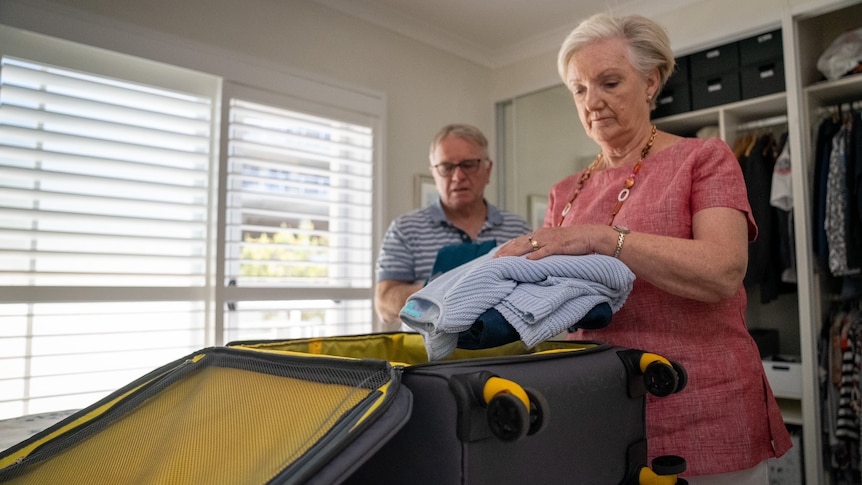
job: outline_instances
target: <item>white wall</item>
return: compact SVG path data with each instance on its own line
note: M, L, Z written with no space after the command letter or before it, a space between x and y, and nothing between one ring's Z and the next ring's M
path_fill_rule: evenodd
M493 108L486 92L491 73L488 69L402 36L354 19L310 1L295 0L3 0L0 4L0 22L6 24L161 61L206 70L206 66L171 47L177 45L197 47L211 57L214 52L222 52L235 59L249 58L259 64L285 70L297 76L315 79L385 97L387 109L383 151L385 167L383 230L390 219L413 207L413 174L427 174L429 142L436 130L445 123L460 121L477 124L493 139ZM107 29L101 36L68 28L61 22L50 23L36 13L40 8L64 16L80 17ZM122 37L122 30L133 30L137 38L150 36L154 42L129 44ZM264 84L273 80L244 78L245 82ZM223 67L240 66L226 59Z

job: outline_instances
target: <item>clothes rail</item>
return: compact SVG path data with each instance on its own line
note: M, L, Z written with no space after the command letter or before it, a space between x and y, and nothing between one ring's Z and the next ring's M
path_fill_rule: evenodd
M788 119L786 115L773 116L775 117L756 120L751 121L739 124L736 129L739 132L768 127L773 127L779 125L785 125L788 123Z
M816 111L818 115L829 115L834 114L837 112L845 112L862 110L862 99L851 101L819 107Z

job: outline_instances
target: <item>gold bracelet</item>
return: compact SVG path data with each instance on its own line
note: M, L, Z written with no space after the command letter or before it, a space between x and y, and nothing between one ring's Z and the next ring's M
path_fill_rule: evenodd
M619 237L618 238L616 247L612 257L619 258L624 242L626 234L630 234L630 230L626 227L622 226L613 226L613 229L619 233Z

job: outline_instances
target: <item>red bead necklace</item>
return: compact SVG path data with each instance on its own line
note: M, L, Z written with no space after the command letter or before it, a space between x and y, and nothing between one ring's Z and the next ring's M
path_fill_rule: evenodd
M635 184L635 179L641 168L643 161L648 154L654 142L656 135L656 126L652 124L652 129L650 137L642 150L640 157L638 161L633 168L631 173L625 180L622 188L618 195L616 203L608 221L608 225L612 225L614 219L621 209L630 194L631 190ZM568 202L562 211L557 226L561 226L566 216L570 211L574 202L585 183L598 166L604 156L601 152L580 177L578 184Z

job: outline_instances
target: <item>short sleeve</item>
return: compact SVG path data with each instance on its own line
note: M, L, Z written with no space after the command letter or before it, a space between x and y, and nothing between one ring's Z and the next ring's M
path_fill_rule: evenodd
M376 263L376 277L377 281L388 280L395 280L412 282L417 280L414 268L416 267L413 255L409 248L404 236L399 227L399 220L397 219L391 223L384 236Z
M756 239L758 231L750 206L746 187L742 171L739 162L728 145L723 141L717 138L711 138L704 141L701 147L694 156L691 197L692 213L711 207L726 207L736 209L744 213L748 224L748 231L749 241Z

